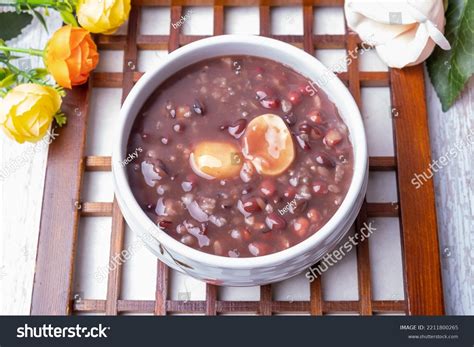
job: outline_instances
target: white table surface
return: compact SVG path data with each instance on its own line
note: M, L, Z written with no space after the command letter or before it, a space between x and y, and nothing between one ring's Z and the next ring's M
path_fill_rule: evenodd
M47 148L37 148L34 156L20 162L12 173L0 183L0 314L29 314L47 153ZM474 156L472 146L463 149L455 160L435 175L435 184L446 309L448 314L474 314L474 186L472 174ZM381 218L373 221L379 230L370 241L374 299L394 299L403 298L400 246L397 218ZM76 261L75 291L87 298L105 298L106 283L94 281L93 276L97 269L107 264L110 229L110 218L83 218L79 230L78 254L85 254ZM456 139L465 139L474 127L473 105L474 101L474 80L448 113L441 112L439 101L427 78L427 95L432 151L434 160L445 154ZM362 111L369 133L369 151L371 155L393 155L390 114L389 94L387 88L362 88ZM92 94L87 154L110 155L108 140L113 132L113 127L109 127L120 106L120 89L98 88ZM122 297L129 299L154 299L154 282L143 278L155 278L155 258L145 249L141 249L123 267L124 277ZM357 286L355 253L351 253L323 277L323 288L326 300L357 300ZM258 8L234 8L226 14L226 33L258 34ZM87 173L82 197L84 201L111 201L113 194L109 173ZM199 300L204 298L204 284L174 271L171 277L171 299L184 299ZM395 177L394 173L372 173L368 195L368 201L396 201ZM272 14L272 32L302 34L302 21L301 8L276 9ZM308 283L302 275L276 285L274 296L280 300L309 300ZM315 29L317 33L344 33L342 10L324 9L316 13ZM169 9L152 9L143 11L142 33L166 34L169 26ZM183 29L185 33L200 34L212 34L212 8L193 8L192 16ZM0 170L19 158L29 145L18 145L2 135L0 139ZM48 36L36 20L14 44L20 46L42 47ZM123 54L118 51L102 51L99 71L121 71ZM258 300L258 287L244 289L224 288L218 293L221 299ZM143 72L153 67L166 52L162 51L148 51L139 53L138 69ZM315 55L326 65L331 66L346 54L341 50L319 50ZM361 69L370 70L387 69L374 53L369 53L360 61ZM53 14L47 21L51 32L60 25L59 17ZM125 248L136 242L133 233L127 230ZM38 59L32 59L30 64L39 64Z

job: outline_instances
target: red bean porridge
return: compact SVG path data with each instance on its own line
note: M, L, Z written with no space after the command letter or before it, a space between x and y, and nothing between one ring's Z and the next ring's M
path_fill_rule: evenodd
M187 246L212 254L231 257L246 257L266 255L286 249L306 239L320 229L335 213L347 193L353 175L353 152L347 128L340 117L335 106L322 91L308 88L308 79L290 68L272 60L248 56L227 56L205 60L185 68L166 80L150 97L137 116L130 135L127 153L136 153L137 157L127 167L130 186L136 199L146 214L171 236Z

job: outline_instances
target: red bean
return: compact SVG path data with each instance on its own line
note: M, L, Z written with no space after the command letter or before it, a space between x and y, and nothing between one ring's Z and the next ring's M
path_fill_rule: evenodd
M301 133L303 134L297 134L296 139L298 144L303 150L308 151L312 148L311 147L309 143L309 138L308 134Z
M318 225L322 218L320 212L315 208L311 208L307 213L307 217L309 218L310 222Z
M279 236L277 239L278 245L278 249L281 250L287 249L291 246L290 242L288 238L284 236Z
M312 122L318 125L320 125L324 124L324 120L321 114L318 110L313 110L315 111L311 111L307 116L308 119Z
M337 145L341 142L343 138L340 132L334 129L332 129L327 132L325 137L324 138L324 143L329 146L332 147Z
M298 200L297 203L295 210L296 215L297 214L300 214L304 212L307 208L309 203L308 202L307 200Z
M268 88L264 87L262 88L257 90L256 93L256 98L264 108L271 109L275 109L279 107L280 103L280 102L274 95L273 91Z
M152 160L147 160L147 163L151 163L153 165L153 169L160 177L160 179L164 177L169 175L169 171L167 167L164 162L160 159L150 159Z
M278 99L274 98L266 98L262 100L260 100L260 103L264 108L269 109L275 109L279 107L280 103L280 102Z
M285 229L286 225L286 221L280 216L276 213L271 213L266 217L265 221L267 225L270 230L280 230Z
M173 223L171 221L167 220L160 220L158 224L160 228L161 228L165 230L169 230Z
M274 181L269 179L265 179L260 183L259 190L263 196L269 197L275 194L276 190L276 186Z
M247 199L242 199L242 206L245 211L249 213L254 213L262 210L261 205L256 197L251 197Z
M300 218L295 219L292 224L291 226L292 232L300 238L304 238L307 234L309 227L309 220L303 217L298 217Z
M195 240L192 236L188 234L183 236L180 241L184 244L188 246L193 246L195 244Z
M187 231L186 227L182 224L180 224L176 226L176 233L180 235L183 235L188 232Z
M312 139L320 139L323 135L324 133L319 127L311 125L307 123L301 123L298 129L300 134L304 134L308 135Z
M315 161L319 164L325 167L330 168L336 167L335 166L335 162L327 153L323 152L318 152L320 153L316 153L315 157Z
M247 120L243 119L239 119L231 125L227 127L227 129L230 135L237 139L238 139L242 136L245 131L247 124Z
M314 125L312 128L311 137L313 140L317 140L322 138L324 135L324 131L320 126Z
M300 103L302 99L301 93L297 91L290 91L288 94L288 98L290 102L294 105L296 105Z
M224 251L223 246L221 241L217 240L215 242L214 240L213 247L214 253L221 256L224 255Z
M312 129L312 128L309 124L305 123L302 123L298 128L299 132L302 134L310 134Z
M327 194L328 190L328 188L327 183L326 183L323 181L316 181L314 182L313 183L312 188L314 195L323 195Z
M296 189L294 187L290 186L288 186L285 190L283 194L285 198L290 200L294 199L294 198L296 194Z

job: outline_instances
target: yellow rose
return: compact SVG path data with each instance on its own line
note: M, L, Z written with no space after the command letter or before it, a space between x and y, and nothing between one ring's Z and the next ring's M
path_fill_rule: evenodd
M95 0L79 0L76 9L77 18L80 25L87 30L93 33L113 34L128 18L131 7L131 0L103 0L99 1Z
M29 142L35 142L43 138L47 132L55 115L59 110L62 102L61 97L57 91L51 87L28 83L30 84L21 84L10 90L0 102L0 125L8 136L20 143Z

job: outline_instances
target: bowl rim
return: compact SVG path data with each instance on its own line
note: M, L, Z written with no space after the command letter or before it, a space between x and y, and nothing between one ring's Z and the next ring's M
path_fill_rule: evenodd
M114 141L112 157L112 172L114 183L114 191L125 219L129 212L122 209L129 209L134 220L140 224L140 228L150 234L159 242L168 253L171 251L195 262L218 268L245 269L275 265L289 261L313 249L319 244L325 241L350 214L362 192L366 178L368 165L367 142L363 123L360 111L350 92L340 80L316 58L301 49L284 42L274 39L260 36L238 35L233 34L210 37L195 41L180 48L170 53L161 61L159 65L144 74L133 87L123 103L115 132L117 135ZM132 117L134 121L143 104L135 105L137 97L143 89L150 88L154 91L165 79L151 86L156 75L163 71L176 59L186 55L195 55L197 51L211 49L214 45L229 44L263 46L274 51L290 55L303 62L304 68L308 70L313 69L319 77L325 74L332 76L326 85L332 84L332 88L338 91L338 99L334 100L323 85L322 88L339 111L339 104L346 103L346 108L351 109L352 125L348 125L345 119L344 123L348 126L352 140L354 165L352 179L348 190L341 204L334 214L320 230L297 244L287 249L263 256L235 258L215 255L201 251L185 245L167 234L164 230L160 229L145 213L138 204L129 185L125 167L120 164L125 156L129 135L124 136L128 118ZM310 81L312 80L302 73L300 68L289 66ZM275 56L273 60L284 65L288 65ZM195 59L196 63L207 58ZM353 142L357 134L357 145ZM219 54L212 57L223 56Z

